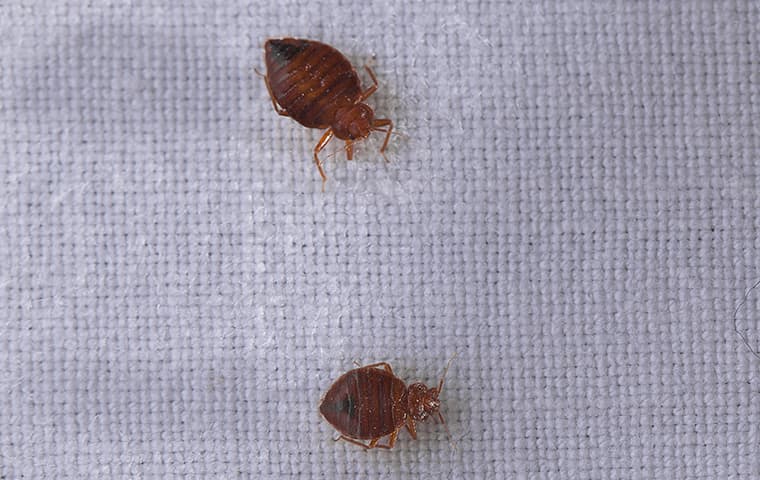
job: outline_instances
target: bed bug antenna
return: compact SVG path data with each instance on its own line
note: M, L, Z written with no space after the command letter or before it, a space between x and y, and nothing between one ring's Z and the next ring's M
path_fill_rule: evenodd
M440 420L446 431L450 445L452 446L452 449L457 450L456 442L454 441L450 431L446 423L444 418L440 412L438 412L438 417Z
M455 352L452 356L447 363L447 365L440 379L438 387L438 391L439 395L441 393L444 382L445 377L453 360L457 356L458 352Z
M447 373L452 362L457 355L458 352L455 352L449 360L439 382L438 389L437 389L439 396L441 392L443 387L445 377ZM456 444L454 441L450 431L441 412L438 410L438 417L446 430L449 442L454 450L456 450Z

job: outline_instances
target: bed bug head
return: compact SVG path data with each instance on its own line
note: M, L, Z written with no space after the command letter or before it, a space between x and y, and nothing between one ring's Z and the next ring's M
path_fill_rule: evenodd
M343 107L337 110L334 123L332 126L335 136L343 140L353 140L362 139L368 137L374 126L374 113L371 107L363 103L359 103Z
M428 387L422 383L416 383L409 385L407 390L408 414L416 421L423 421L432 415L436 415L445 426L445 421L439 410L440 406L439 396L443 387L445 377L451 363L456 355L456 352L449 361L437 387Z
M439 412L440 405L439 394L439 390L434 387L428 388L424 383L416 383L409 385L407 391L407 404L408 414L416 421L425 421L429 416Z

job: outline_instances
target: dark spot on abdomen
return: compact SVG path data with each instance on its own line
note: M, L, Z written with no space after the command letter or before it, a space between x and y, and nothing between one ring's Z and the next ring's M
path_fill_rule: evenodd
M266 46L269 54L273 60L281 64L285 64L294 58L299 54L308 48L308 42L302 41L295 42L291 41L275 40L268 41Z
M341 413L346 414L351 417L354 417L356 414L356 404L354 400L349 394L344 397L328 406L328 410L337 413Z

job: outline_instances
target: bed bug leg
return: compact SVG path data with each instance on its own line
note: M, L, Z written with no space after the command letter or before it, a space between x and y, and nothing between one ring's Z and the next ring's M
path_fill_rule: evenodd
M254 71L257 75L261 76L264 80L273 105L274 109L279 115L284 116L289 116L286 110L281 108L277 103L274 96L268 77L260 72L256 69Z
M323 183L322 187L324 192L324 186L327 178L322 167L322 162L318 159L318 154L327 144L332 139L333 135L332 129L328 129L323 135L317 144L314 149L314 160L320 174L322 178Z
M353 158L353 143L350 141L346 141L345 149L346 149L347 160L352 160Z
M375 438L369 441L369 445L355 439L342 435L333 440L338 441L342 440L364 448L365 450L369 450L375 448L391 449L395 445L396 439L398 435L398 431L394 431L389 435L389 439L387 444L378 444L380 438Z
M340 437L334 439L335 442L340 441L342 440L364 448L366 451L370 448L367 444L343 435L338 436Z
M370 443L369 448L377 448L392 449L395 445L398 434L398 429L389 435L388 443L383 445L384 444L378 444L379 439L373 439Z
M412 418L408 417L406 421L406 427L411 437L415 440L417 439L416 430L416 426L415 422Z
M374 73L368 65L364 65L365 69L373 81L373 85L367 88L361 95L357 103L361 102L371 96L378 88L379 84L377 79Z
M380 437L370 440L369 444L365 444L361 442L341 435L337 440L344 440L357 445L362 446L365 450L369 450L375 448L392 449L395 445L398 434L398 430L394 431L395 432L390 433L388 441L386 444L379 444Z
M389 119L377 119L373 122L372 127L374 130L387 132L382 146L380 149L380 153L384 158L387 163L389 158L385 155L385 151L388 145L393 128L393 122ZM384 130L383 127L387 127L387 130Z

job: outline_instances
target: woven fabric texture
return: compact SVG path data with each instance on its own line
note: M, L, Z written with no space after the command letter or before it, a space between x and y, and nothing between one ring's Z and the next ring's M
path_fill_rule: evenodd
M381 479L756 479L760 474L760 360L749 349L760 350L760 290L747 292L760 277L760 4L756 1L410 1L161 2L4 0L0 5L0 479L376 478ZM338 141L325 149L326 191L310 156L320 134L274 112L262 79L264 40L282 36L312 38L336 46L358 67L371 62L381 87L368 101L378 115L396 121L386 163L378 152L381 133L358 145L350 163ZM393 451L366 451L342 442L316 411L321 394L356 362L389 361L401 379L434 385L456 352L441 398L452 441L434 421L419 424L417 442L403 431Z

